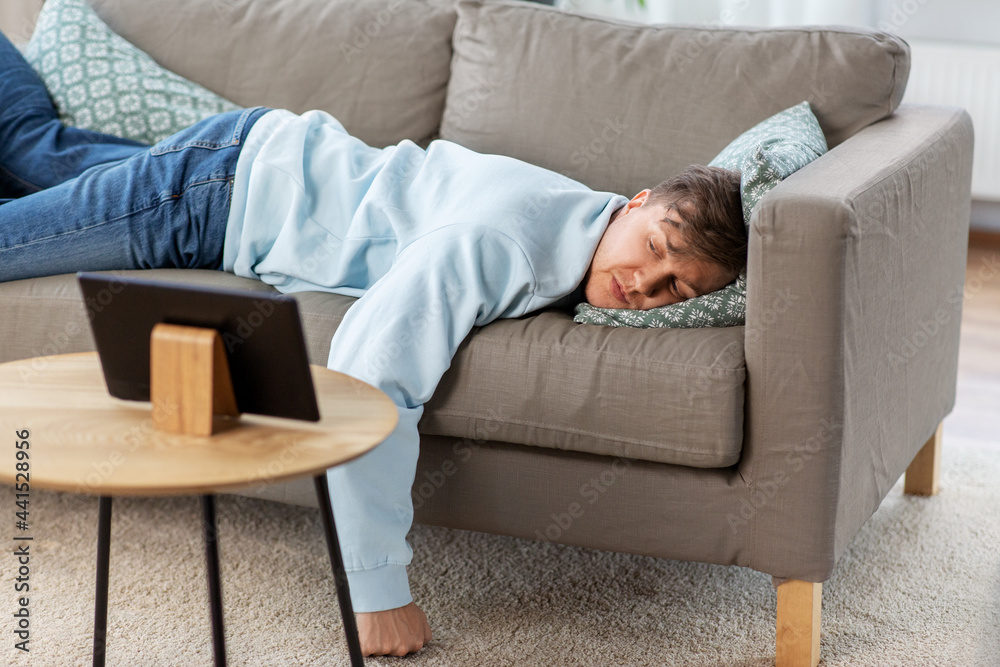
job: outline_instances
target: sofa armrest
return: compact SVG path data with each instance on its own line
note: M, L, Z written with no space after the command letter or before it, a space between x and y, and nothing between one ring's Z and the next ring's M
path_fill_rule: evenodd
M968 237L973 130L968 113L956 108L902 105L894 115L863 130L789 178L764 197L751 222L748 268L746 335L747 399L744 448L739 470L752 502L748 560L758 568L779 576L824 581L841 553L954 404L960 321Z

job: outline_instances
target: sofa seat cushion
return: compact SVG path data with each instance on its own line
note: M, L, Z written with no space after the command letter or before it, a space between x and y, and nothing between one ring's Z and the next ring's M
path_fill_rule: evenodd
M420 421L421 433L462 438L455 446L471 451L484 441L498 441L699 467L726 467L736 463L741 453L745 374L742 327L678 330L635 330L573 323L571 313L545 311L521 318L500 320L475 330L464 340ZM87 319L102 303L83 303L73 274L0 283L0 361L95 349ZM325 366L332 336L354 298L326 293L305 292L293 295L299 303L310 361ZM120 272L124 275L218 286L273 290L270 286L219 271L162 269ZM44 372L44 359L25 367L27 372Z

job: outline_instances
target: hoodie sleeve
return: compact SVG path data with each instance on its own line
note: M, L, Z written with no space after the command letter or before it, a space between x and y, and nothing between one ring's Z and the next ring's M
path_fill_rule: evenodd
M389 271L350 307L332 340L328 367L362 380L384 391L396 403L400 422L386 440L364 456L329 471L331 494L356 611L374 611L407 605L411 599L404 569L413 555L404 538L412 522L411 492L419 450L418 424L425 402L430 398L460 344L474 326L485 324L500 316L516 317L527 310L534 284L533 274L518 244L489 226L456 225L439 229L415 241L401 251Z

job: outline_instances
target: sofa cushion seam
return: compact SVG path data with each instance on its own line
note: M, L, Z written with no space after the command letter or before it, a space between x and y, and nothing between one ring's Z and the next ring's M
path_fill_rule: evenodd
M570 428L559 428L541 425L517 419L506 419L502 420L489 420L491 421L529 427L544 431L589 436L607 443L623 443L645 448L660 452L669 451L686 454L704 454L704 450L686 449L681 449L674 447L659 447L648 442L631 439L626 440L603 435L594 435L592 432ZM456 411L444 409L445 410L429 410L427 414L451 417L458 417L470 420L481 420L481 417ZM428 433L432 435L447 435L456 437L448 433ZM542 445L532 445L536 446L548 446Z
M578 354L593 355L602 358L610 357L633 360L634 363L628 366L633 367L639 363L643 365L654 364L660 367L686 368L702 370L711 373L719 373L732 374L745 370L745 365L727 368L723 368L694 364L659 360L654 357L644 357L639 360L634 355L617 352L587 350L565 345L541 344L552 350L563 350ZM531 348L539 344L507 340L503 344L510 346L517 346L523 348ZM496 340L504 340L502 336L489 336Z

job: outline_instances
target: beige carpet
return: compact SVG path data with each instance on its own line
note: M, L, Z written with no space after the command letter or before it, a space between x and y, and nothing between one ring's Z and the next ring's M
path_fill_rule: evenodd
M769 577L746 569L667 561L417 525L410 536L416 555L410 570L414 594L428 614L436 639L416 657L367 659L371 665L773 665L775 596ZM942 494L932 499L905 498L898 484L862 531L823 590L823 665L1000 665L1000 451L946 432ZM219 500L221 554L230 665L348 665L317 511L227 495ZM183 499L118 499L113 520L108 665L210 665L212 657L197 500ZM90 662L97 499L35 490L32 494L31 652L25 656L13 648L14 556L2 556L0 665L79 666ZM0 500L14 522L13 490L1 487Z

